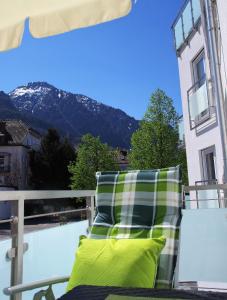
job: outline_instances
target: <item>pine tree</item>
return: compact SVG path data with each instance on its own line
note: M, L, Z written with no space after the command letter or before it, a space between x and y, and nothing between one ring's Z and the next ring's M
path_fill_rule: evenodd
M68 189L70 182L70 175L68 170L68 166L70 162L75 160L75 151L67 139L62 142L58 133L55 129L49 129L47 133L42 140L41 145L40 151L33 153L31 157L31 161L30 165L32 174L31 181L34 188L43 189Z

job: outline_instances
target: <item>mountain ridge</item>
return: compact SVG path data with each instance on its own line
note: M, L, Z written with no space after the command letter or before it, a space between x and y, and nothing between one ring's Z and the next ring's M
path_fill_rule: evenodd
M9 93L11 101L17 112L25 118L31 120L35 119L40 121L39 125L42 129L47 127L40 124L44 121L61 132L61 134L66 136L75 143L78 143L81 137L86 133L90 133L101 138L102 142L105 142L114 147L129 148L132 133L138 128L138 121L127 115L124 111L102 103L82 94L77 94L59 89L48 83L44 82L31 82L26 85L19 86ZM36 124L35 129L39 129Z

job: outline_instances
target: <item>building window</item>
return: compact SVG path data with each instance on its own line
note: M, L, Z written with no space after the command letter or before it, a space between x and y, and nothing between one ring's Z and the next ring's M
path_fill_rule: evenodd
M202 165L203 177L204 181L208 181L207 182L212 184L212 183L216 182L216 159L215 146L212 146L201 151Z
M4 183L4 176L0 176L0 185L3 185Z
M10 170L10 154L6 153L0 153L0 172L9 172Z
M0 171L4 171L5 167L5 157L2 155L0 155Z
M187 91L188 97L189 112L190 122L190 128L191 130L200 125L206 121L211 118L211 108L207 82L206 80L205 59L204 51L203 49L192 62L191 65L192 80L193 84L191 88Z
M205 62L204 51L203 51L193 60L192 64L193 72L194 85L195 84L197 85L197 89L203 85L205 81L206 76L205 67Z

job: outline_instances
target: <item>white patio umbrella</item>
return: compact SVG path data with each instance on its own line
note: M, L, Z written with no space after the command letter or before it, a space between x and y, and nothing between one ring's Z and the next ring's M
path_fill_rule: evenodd
M23 35L25 20L29 18L29 28L33 37L40 38L58 34L73 30L79 28L90 26L125 16L131 11L131 0L0 0L0 51L8 50L20 46Z

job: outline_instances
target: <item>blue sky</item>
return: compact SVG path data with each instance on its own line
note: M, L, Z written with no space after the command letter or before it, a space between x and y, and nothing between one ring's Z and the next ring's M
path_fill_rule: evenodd
M173 99L177 111L181 114L181 104L177 60L174 50L172 33L170 28L184 0L138 0L131 13L127 17L97 26L78 30L62 35L41 39L33 39L26 29L21 48L0 54L0 89L9 92L19 85L23 85L33 81L45 81L67 91L84 94L94 99L123 110L130 115L138 119L142 118L147 107L151 93L157 88L161 88Z

